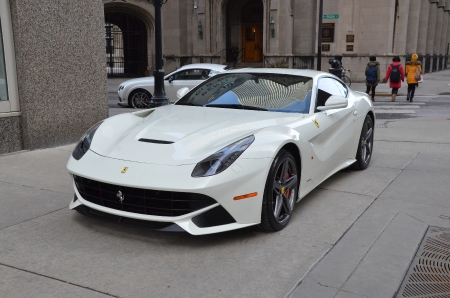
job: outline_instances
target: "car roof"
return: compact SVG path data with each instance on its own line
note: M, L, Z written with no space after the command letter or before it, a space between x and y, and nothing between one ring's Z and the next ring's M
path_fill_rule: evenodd
M185 65L179 68L178 70L187 69L198 69L196 68L203 69L209 69L221 71L224 71L226 67L226 65L217 64L207 63L194 63L196 64L191 64Z

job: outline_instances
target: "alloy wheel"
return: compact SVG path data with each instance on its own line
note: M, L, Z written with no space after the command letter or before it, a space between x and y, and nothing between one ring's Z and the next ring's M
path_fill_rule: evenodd
M297 188L298 178L296 170L295 162L291 158L287 157L279 164L274 180L273 187L273 212L275 219L279 224L283 224L288 221L291 215L296 200L297 192Z
M148 94L142 91L138 91L133 94L131 98L132 104L133 107L136 108L142 109L147 107L150 100L150 98Z
M371 154L372 154L373 140L373 126L371 121L366 120L364 126L362 135L360 149L361 147L361 154L363 161L363 162L367 164L370 160Z

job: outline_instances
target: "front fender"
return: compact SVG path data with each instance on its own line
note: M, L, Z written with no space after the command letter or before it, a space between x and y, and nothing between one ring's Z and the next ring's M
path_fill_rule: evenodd
M255 140L251 146L242 154L241 158L255 159L258 158L274 158L278 151L280 151L286 144L290 143L294 143L298 148L301 152L301 145L307 142L306 138L302 136L299 132L295 130L285 126L274 126L272 127L264 128L255 133Z

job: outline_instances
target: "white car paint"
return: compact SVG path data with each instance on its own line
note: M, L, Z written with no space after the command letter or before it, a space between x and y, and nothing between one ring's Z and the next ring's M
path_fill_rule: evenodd
M169 100L173 102L177 100L177 92L180 88L185 87L191 89L205 80L205 78L193 80L176 80L171 81L170 78L180 72L187 70L202 70L211 71L209 77L222 72L226 71L226 65L203 63L199 63L195 64L186 65L164 76L164 86L166 95ZM118 92L119 100L119 105L124 106L129 106L130 94L136 90L145 90L152 96L154 92L154 77L144 77L127 80L120 84Z
M214 199L218 204L181 216L173 217L146 215L117 210L94 204L82 198L74 184L74 189L78 199L71 202L70 209L83 205L107 213L130 218L160 222L172 222L193 235L216 233L259 224L261 220L261 211L264 189L271 165L277 153L287 144L294 144L300 153L301 162L298 201L331 175L355 162L355 158L362 126L366 115L373 113L373 106L367 95L348 89L347 107L314 112L315 106L312 99L309 113L304 114L172 105L115 116L105 120L96 132L89 150L80 160L70 158L67 165L70 174L115 185L146 189L204 194ZM219 174L200 178L191 176L194 166L215 152L234 142L251 135L256 139L229 168ZM230 224L201 228L192 222L192 218L218 205L222 206L237 222ZM336 78L329 74L315 71L284 69L246 69L228 71L227 74L244 72L301 75L313 78L312 98L316 98L318 92L317 85L322 78ZM139 142L141 138L172 142L168 144L158 144ZM235 202L234 197L255 192L259 195ZM121 172L127 166L126 174Z

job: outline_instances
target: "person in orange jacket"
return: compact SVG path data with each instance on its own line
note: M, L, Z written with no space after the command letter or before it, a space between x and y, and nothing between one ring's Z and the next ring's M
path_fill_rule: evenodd
M405 71L407 79L408 89L407 97L406 100L412 102L413 100L414 95L416 86L418 84L418 80L416 78L416 69L421 75L422 71L422 65L420 61L418 61L418 55L414 53L411 58L411 61L406 62L406 67Z
M395 102L396 97L398 93L398 89L401 88L401 82L404 82L404 79L405 75L403 67L400 63L401 60L399 56L395 56L392 61L393 61L393 63L389 65L389 66L386 72L386 75L383 81L384 82L390 81L390 88L392 88L392 102Z

